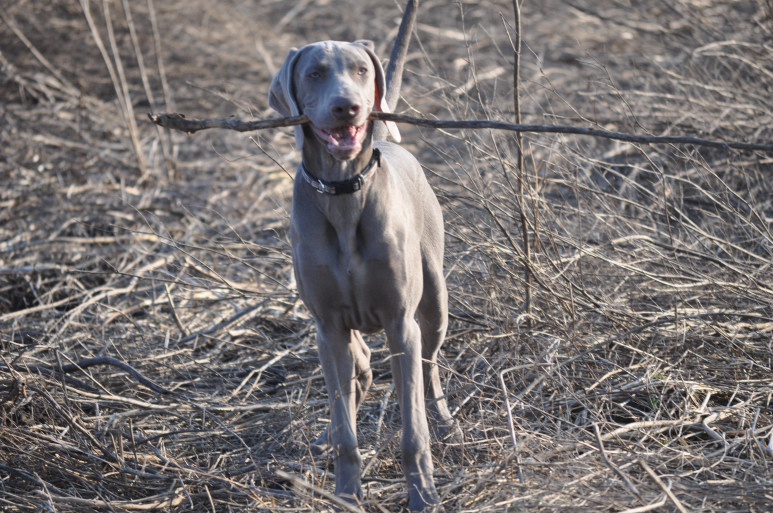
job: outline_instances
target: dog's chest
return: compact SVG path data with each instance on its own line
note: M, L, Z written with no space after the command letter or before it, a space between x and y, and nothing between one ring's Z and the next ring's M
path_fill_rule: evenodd
M414 302L410 296L416 295L413 287L408 284L411 267L418 267L420 276L420 258L417 249L406 243L404 229L384 222L382 218L365 208L358 216L336 216L333 222L325 218L318 218L315 224L294 227L293 242L294 264L299 291L308 308L318 320L339 322L352 329L372 331L383 327L384 319L391 318L397 309Z

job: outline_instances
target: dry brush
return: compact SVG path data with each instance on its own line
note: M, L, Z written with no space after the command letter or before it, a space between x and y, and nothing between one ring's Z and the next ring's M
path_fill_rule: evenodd
M392 4L347 2L345 24L324 3L222 2L214 10L205 3L47 2L32 0L0 8L0 145L0 291L0 511L301 511L331 507L331 464L308 453L309 442L325 425L326 399L309 320L293 288L286 230L294 155L290 131L167 133L143 119L146 111L266 118L265 94L273 69L290 47L312 39L374 38L383 56L399 13ZM403 125L404 139L421 161L444 206L452 322L442 361L450 400L467 437L460 447L435 446L437 481L448 511L763 511L769 508L773 478L773 278L771 154L745 149L617 141L573 134L524 134L523 196L519 187L513 134L489 129L452 130ZM765 144L773 140L771 10L768 3L680 2L633 5L610 1L522 5L521 114L526 124L588 127L621 133ZM481 4L421 3L417 35L403 86L402 115L446 120L515 120L512 104L512 3L494 1ZM367 512L404 508L401 474L390 456L399 452L398 414L390 383L387 353L377 337L373 342L374 393L362 410ZM532 310L525 311L523 261L530 263ZM523 254L524 224L531 254Z

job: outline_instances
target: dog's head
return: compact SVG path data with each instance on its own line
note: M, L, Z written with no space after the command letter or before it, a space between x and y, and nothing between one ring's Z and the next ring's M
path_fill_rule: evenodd
M300 150L304 144L304 137L311 136L324 145L333 156L341 160L348 160L359 154L372 124L368 122L368 116L373 110L389 112L389 108L385 99L386 83L383 67L373 51L373 43L369 41L344 42L327 41L307 45L299 49L291 49L281 68L272 80L269 95L269 106L284 116L308 115L311 121L306 129L299 125L295 127L296 144ZM386 122L388 132L395 141L400 142L400 135L395 122Z

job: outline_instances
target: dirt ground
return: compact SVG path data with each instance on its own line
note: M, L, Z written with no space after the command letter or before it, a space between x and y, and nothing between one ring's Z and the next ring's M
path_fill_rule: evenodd
M266 103L269 83L290 47L322 39L371 39L386 59L401 16L402 2L362 0L192 0L3 0L0 9L0 512L167 511L171 512L326 511L332 507L333 464L308 449L327 421L326 393L314 343L314 329L293 285L287 230L296 153L290 128L248 133L210 130L191 135L167 132L148 122L147 112L179 112L191 117L274 118ZM401 124L405 146L420 159L444 209L451 325L440 363L450 404L466 438L455 446L432 442L437 484L446 512L561 511L676 511L763 512L773 509L773 154L690 145L645 145L567 134L524 134L524 169L519 169L513 132L440 130ZM548 1L523 3L520 104L524 123L586 126L635 134L696 136L717 141L773 142L773 5L770 0ZM451 2L421 1L398 110L405 115L442 119L514 121L512 2ZM399 454L399 417L382 336L371 341L375 384L358 417L367 513L407 508Z

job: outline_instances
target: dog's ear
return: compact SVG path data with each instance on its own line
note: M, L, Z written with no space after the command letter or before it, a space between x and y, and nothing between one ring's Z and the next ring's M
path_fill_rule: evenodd
M371 40L362 39L360 40L355 41L356 44L359 44L364 46L370 50L372 52L376 51L375 50L375 45L373 41Z
M295 64L300 56L303 49L291 48L283 64L272 80L269 93L269 106L283 116L287 117L300 115L301 112L296 100L293 80ZM301 125L295 125L294 129L297 148L300 149L303 147L303 130Z
M380 61L373 51L374 46L372 41L366 40L358 40L355 43L363 46L368 54L374 66L376 76L375 79L375 97L374 110L384 112L391 112L386 100L386 81L384 69ZM401 137L397 125L391 121L384 121L389 134L395 142L401 142Z
M285 117L297 115L298 107L293 91L292 76L295 61L299 53L296 48L291 48L283 64L272 80L269 93L269 106Z

